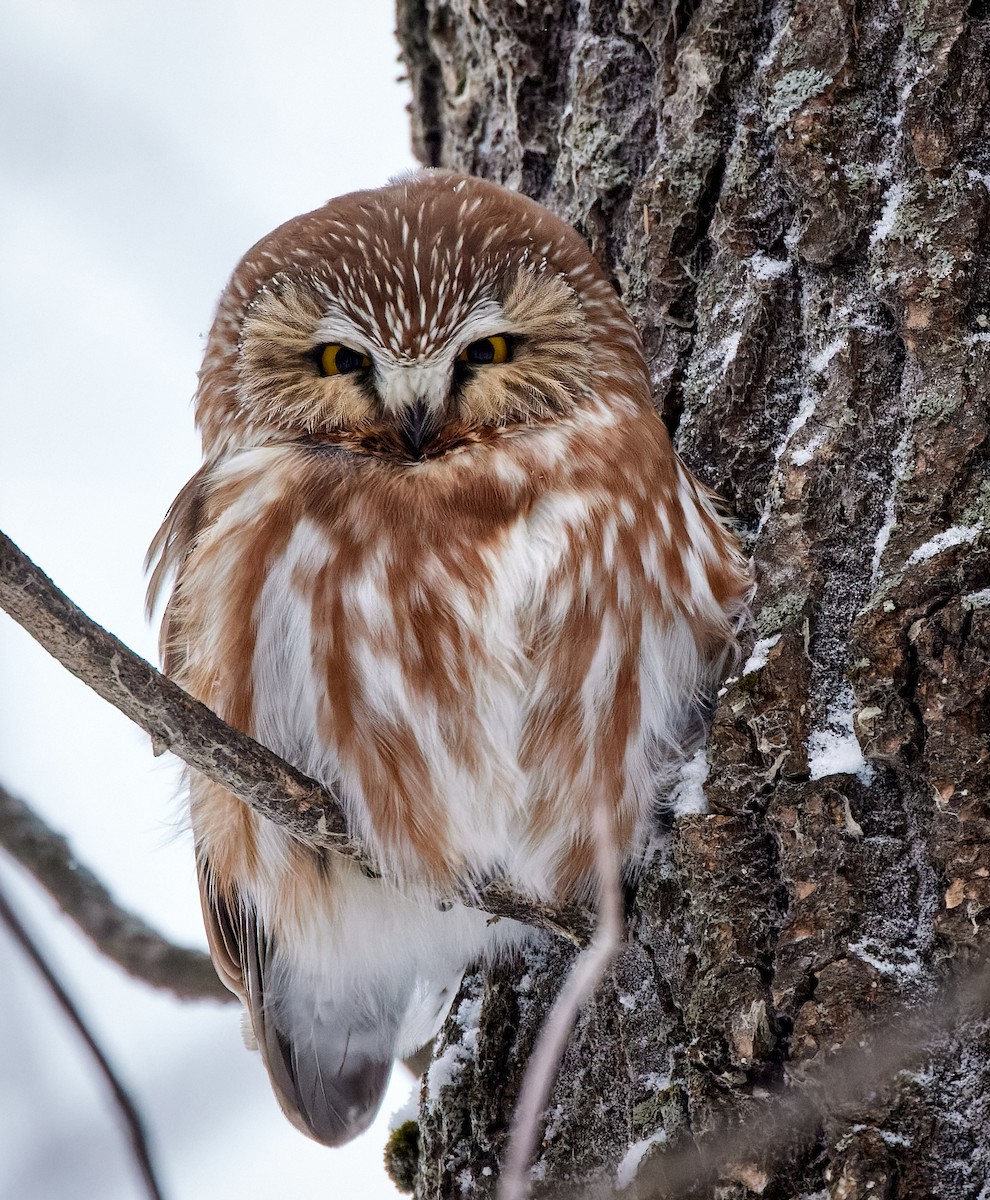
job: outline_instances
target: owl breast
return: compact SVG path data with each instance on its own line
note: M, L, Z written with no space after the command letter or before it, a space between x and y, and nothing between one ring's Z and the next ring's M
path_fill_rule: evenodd
M382 481L378 505L345 505L329 519L316 511L298 521L284 547L271 560L257 604L258 622L252 669L255 735L340 793L355 830L389 874L448 887L471 872L490 871L512 860L527 808L527 776L519 754L535 672L530 650L534 597L543 591L561 550L538 534L522 497L484 518L456 508L470 500L452 487L449 510L436 512L434 482L421 476Z
M705 615L725 625L718 596L719 524L699 507L672 455L670 479L658 483L660 438L630 409L627 423L597 430L585 413L580 429L565 422L528 434L509 452L477 446L403 469L324 446L286 446L249 450L233 457L212 479L207 527L184 573L185 625L199 625L203 676L191 656L189 685L266 744L339 793L357 834L390 876L441 891L470 876L508 875L516 884L544 897L582 889L592 867L592 806L604 803L624 847L648 815L658 772L692 707L702 667ZM609 442L594 455L624 456L622 489L604 492L580 477L590 438ZM693 520L700 535L688 554L676 544Z

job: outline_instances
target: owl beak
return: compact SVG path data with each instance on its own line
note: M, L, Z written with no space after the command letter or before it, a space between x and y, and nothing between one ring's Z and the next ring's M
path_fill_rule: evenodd
M423 400L416 400L405 412L399 431L406 449L412 458L419 459L423 458L423 448L431 439L436 431L435 417Z

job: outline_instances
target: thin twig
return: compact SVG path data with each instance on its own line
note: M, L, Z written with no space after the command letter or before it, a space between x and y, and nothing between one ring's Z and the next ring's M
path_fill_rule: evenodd
M207 999L225 1002L235 999L219 980L208 954L172 944L137 916L121 907L97 877L75 857L67 840L49 827L31 808L0 784L0 845L40 883L60 908L101 952L137 979L187 1000Z
M579 1010L594 991L617 952L622 936L622 904L619 877L619 863L612 823L602 807L597 806L594 815L594 828L598 890L598 917L593 941L578 957L541 1030L526 1068L512 1120L512 1126L499 1184L499 1200L527 1200L530 1190L528 1175L540 1126L558 1070Z
M0 889L0 920L35 965L56 1001L84 1042L111 1090L114 1102L125 1127L133 1156L143 1180L147 1194L153 1200L163 1200L163 1193L157 1180L146 1135L141 1118L132 1100L110 1064L75 1004L58 979Z
M10 539L0 532L0 605L67 669L150 734L157 752L168 750L305 843L326 848L353 859L374 874L376 866L348 832L345 817L336 796L242 732L231 727L83 613ZM589 914L578 906L562 907L541 903L519 893L500 880L478 887L465 886L454 898L465 905L542 928L582 945L588 940L591 924Z

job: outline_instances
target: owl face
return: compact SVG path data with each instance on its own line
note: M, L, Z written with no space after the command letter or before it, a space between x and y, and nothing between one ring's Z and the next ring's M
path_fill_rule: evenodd
M423 172L380 191L352 194L284 225L253 248L239 266L220 303L201 377L197 409L208 451L293 438L325 439L393 460L418 461L442 455L459 446L560 418L595 395L598 374L635 376L641 395L644 371L638 337L613 292L578 235L539 206L486 183L442 172Z

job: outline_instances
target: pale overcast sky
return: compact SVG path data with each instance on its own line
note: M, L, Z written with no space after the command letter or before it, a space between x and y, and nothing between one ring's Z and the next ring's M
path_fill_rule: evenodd
M189 398L215 300L239 256L269 228L342 192L379 184L413 164L390 1L180 0L159 4L134 0L4 0L0 7L0 524L78 603L140 653L155 657L155 634L143 618L142 556L170 501L199 463ZM395 1078L379 1124L345 1151L326 1151L294 1131L277 1110L259 1059L242 1048L236 1008L181 1004L127 979L93 953L29 880L0 854L0 881L21 909L89 1018L149 1123L153 1149L170 1200L252 1200L288 1193L296 1200L395 1197L380 1163L387 1116L408 1098L408 1077ZM176 940L204 945L175 763L153 760L145 737L59 667L0 613L0 778L37 807L128 905ZM18 950L0 932L0 1195L26 1200L129 1200L142 1194L101 1080Z

